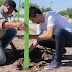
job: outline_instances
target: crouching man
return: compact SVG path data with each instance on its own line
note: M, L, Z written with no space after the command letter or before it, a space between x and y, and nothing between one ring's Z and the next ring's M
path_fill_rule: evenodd
M13 22L8 22L8 20L7 19L9 14L13 12L13 9L16 13L18 11L14 8L16 8L16 3L14 1L10 0L6 0L4 4L4 6L3 4L0 8L0 65L3 65L6 61L6 57L4 51L4 50L8 45L9 43L12 47L14 52L15 51L16 53L16 49L13 43L11 42L15 36L17 32L16 31L13 27L17 27L23 29L23 30L27 29L27 27L25 23L23 22L17 22L19 23Z
M42 46L51 48L55 48L55 55L53 59L50 63L51 64L49 64L44 68L47 69L53 69L58 68L62 66L62 61L61 63L62 57L62 53L63 55L66 51L64 47L71 47L72 45L72 27L66 19L60 15L56 13L51 11L43 14L38 8L34 7L30 7L29 10L29 18L33 23L37 23L38 24L37 29L37 34L39 35L30 35L29 38L32 39L36 39L33 43L30 48L30 52L31 52L35 49L38 44ZM47 32L44 32L45 31Z

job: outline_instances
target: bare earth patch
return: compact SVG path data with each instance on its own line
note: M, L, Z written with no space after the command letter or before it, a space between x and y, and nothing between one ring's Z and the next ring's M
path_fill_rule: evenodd
M23 58L19 58L15 56L14 55L12 50L10 46L10 45L6 48L5 52L7 57L7 61L5 65L1 66L0 67L0 72L72 72L72 48L66 48L67 52L63 57L62 64L63 62L63 66L60 68L53 70L46 70L44 69L45 65L48 65L46 64L50 63L51 59L52 61L52 57L55 53L55 52L54 48L53 50L50 50L50 48L46 48L38 45L36 49L30 54L29 61L29 69L23 69L24 63ZM19 50L23 50L24 46L24 31L20 30L18 32L17 30L17 35L16 36L13 40L13 42L18 50L21 51ZM36 34L36 31L35 31L31 29L30 28L30 32L28 33L32 34ZM33 40L29 40L29 46L32 44Z

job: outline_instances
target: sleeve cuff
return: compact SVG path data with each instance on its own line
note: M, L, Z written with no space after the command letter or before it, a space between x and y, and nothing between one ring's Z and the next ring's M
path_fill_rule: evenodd
M52 26L56 26L54 24L51 24L47 25L47 27Z

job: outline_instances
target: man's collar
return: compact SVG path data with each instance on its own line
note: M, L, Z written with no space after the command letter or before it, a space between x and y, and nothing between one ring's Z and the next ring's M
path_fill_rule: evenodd
M7 6L2 5L1 7L4 11L7 15L8 9L5 7Z

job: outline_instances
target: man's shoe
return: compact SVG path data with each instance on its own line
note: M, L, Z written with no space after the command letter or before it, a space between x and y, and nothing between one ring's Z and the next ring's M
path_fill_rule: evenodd
M51 61L53 62L49 62L51 63L47 65L44 69L48 69L49 70L58 68L62 66L62 63L55 60Z

